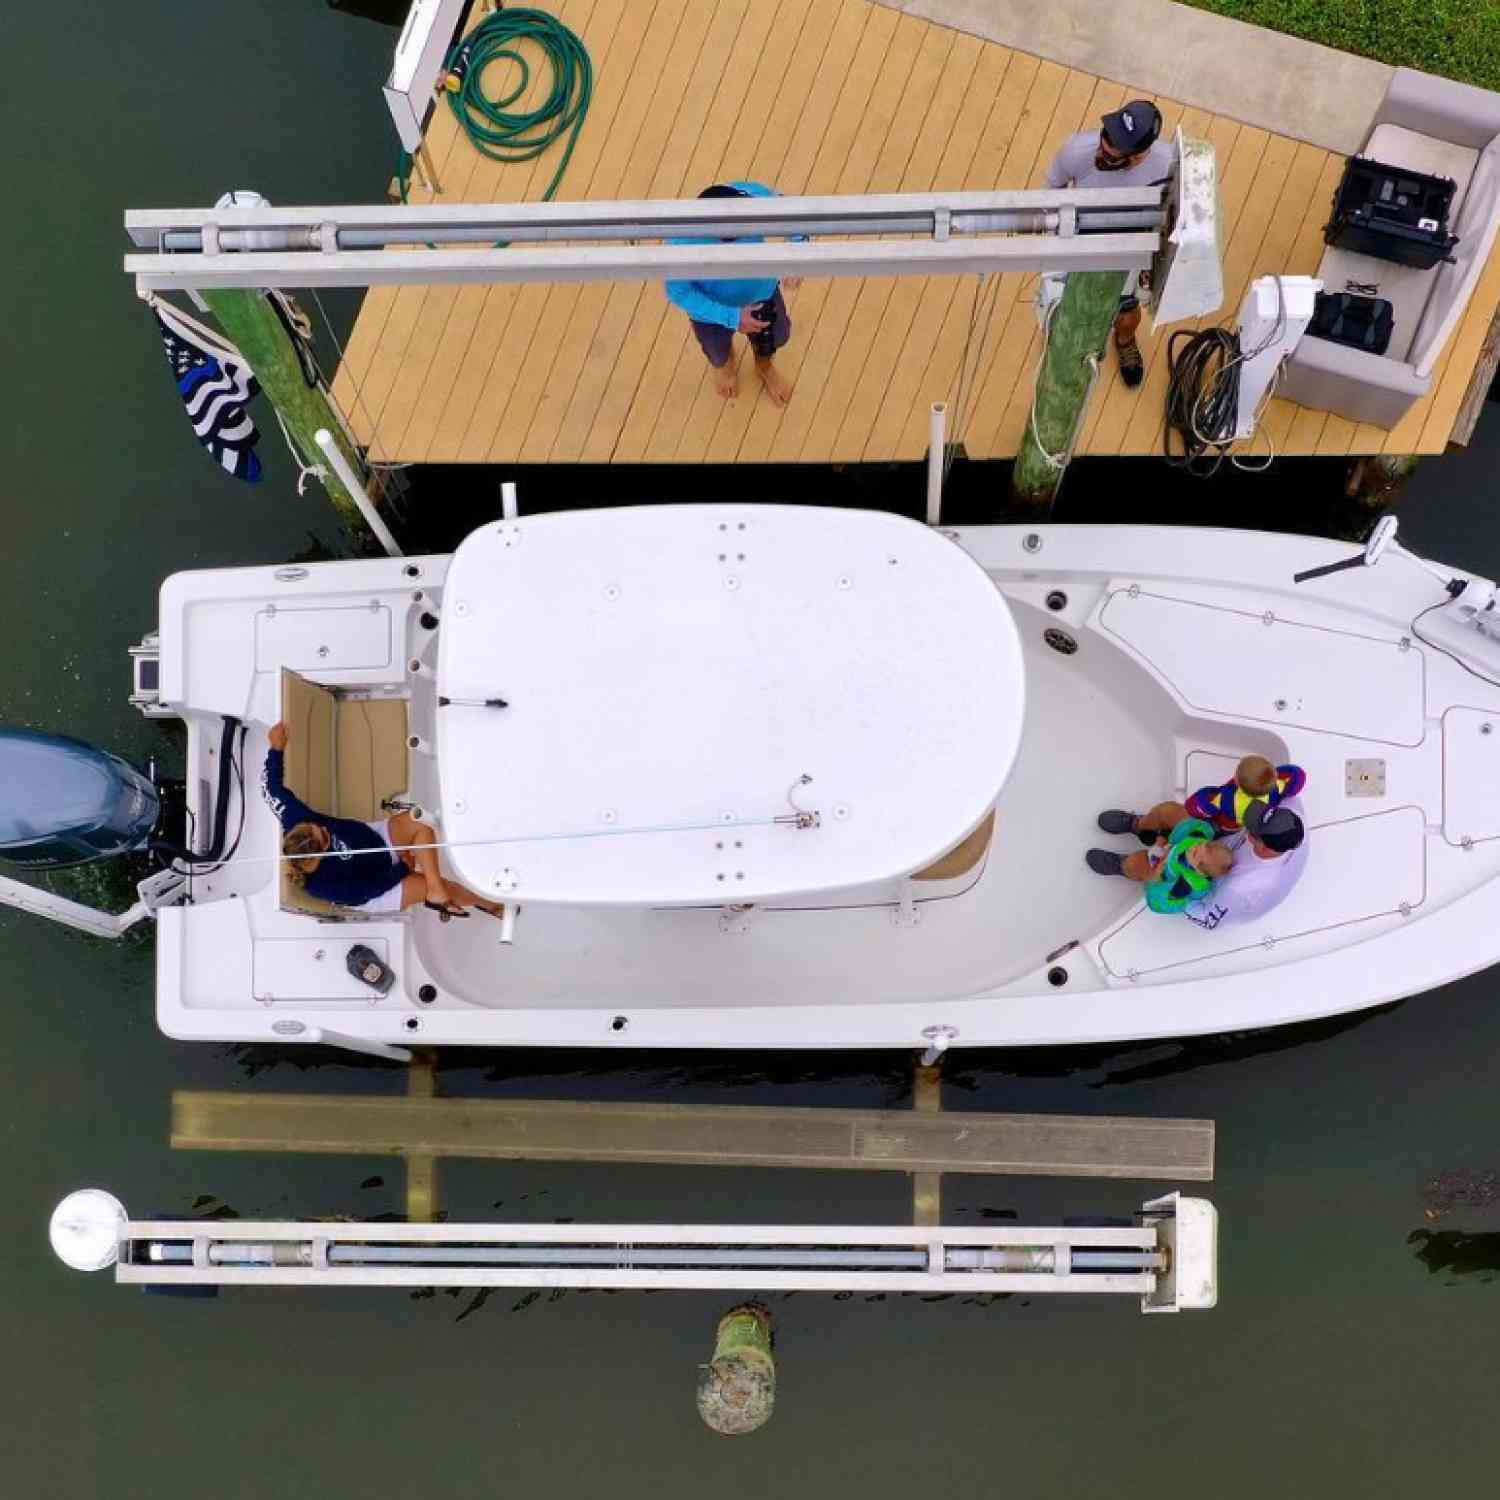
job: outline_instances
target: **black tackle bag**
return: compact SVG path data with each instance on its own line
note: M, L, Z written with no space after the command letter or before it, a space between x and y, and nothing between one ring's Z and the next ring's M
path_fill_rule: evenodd
M1394 328L1393 309L1390 300L1349 293L1320 293L1316 297L1314 313L1307 330L1308 335L1351 347L1376 355L1383 355L1389 346Z

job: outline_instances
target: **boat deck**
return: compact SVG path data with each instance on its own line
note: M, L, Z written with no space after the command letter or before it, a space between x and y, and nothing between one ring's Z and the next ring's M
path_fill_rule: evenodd
M736 463L916 460L925 456L929 404L957 398L964 359L977 367L951 433L975 459L1013 456L1024 426L1038 349L1032 277L1008 274L982 291L976 278L924 277L807 282L789 298L794 334L779 360L797 387L785 411L766 400L747 369L738 400L716 397L688 326L655 283L378 288L367 292L334 391L372 460L423 463ZM858 0L562 0L555 10L585 41L597 70L594 102L559 194L564 200L688 196L716 179L760 179L789 194L1037 187L1056 143L1142 91ZM1315 271L1324 219L1343 158L1321 148L1158 97L1168 124L1213 141L1221 168L1227 308L1232 313L1252 275ZM1442 359L1433 391L1391 432L1274 400L1263 425L1280 453L1310 455L1439 452L1447 445L1500 297L1500 249ZM1149 454L1161 449L1166 339L1143 335L1147 380L1129 392L1108 361L1078 445L1086 455ZM416 203L539 199L555 168L554 151L538 162L501 166L479 156L440 107L427 137L441 194L411 184Z

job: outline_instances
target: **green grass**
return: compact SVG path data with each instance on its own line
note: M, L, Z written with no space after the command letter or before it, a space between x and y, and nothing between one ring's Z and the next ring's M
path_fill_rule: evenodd
M1394 65L1407 66L1500 91L1500 0L1185 0L1196 7Z

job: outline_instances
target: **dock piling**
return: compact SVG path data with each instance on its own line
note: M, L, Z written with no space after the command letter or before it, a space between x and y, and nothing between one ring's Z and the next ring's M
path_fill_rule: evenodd
M1068 274L1062 296L1050 313L1031 411L1012 477L1012 502L1027 513L1045 512L1051 505L1072 452L1125 286L1125 272L1075 271Z
M724 1435L742 1435L762 1427L772 1415L775 1395L775 1369L770 1312L759 1303L747 1302L732 1309L719 1321L712 1362L700 1368L696 1404L707 1427Z
M295 348L266 296L259 291L239 289L205 290L202 296L228 338L237 346L268 399L273 405L302 464L317 472L344 525L358 538L368 533L358 502L324 460L314 435L322 428L329 431L353 473L359 473L359 459L349 443L326 390L321 385L309 386Z

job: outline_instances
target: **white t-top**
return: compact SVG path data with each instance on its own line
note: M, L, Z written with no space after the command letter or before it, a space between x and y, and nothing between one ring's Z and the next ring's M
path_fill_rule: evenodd
M1025 680L1017 631L1006 600L973 558L941 533L891 514L790 506L664 506L545 514L486 525L465 540L450 564L442 604L437 693L452 700L504 698L504 709L453 702L436 710L444 840L457 877L480 892L534 901L643 905L730 904L828 891L908 874L933 861L972 831L996 800L1020 745Z
M1307 861L1310 839L1309 833L1298 848L1273 858L1262 858L1250 847L1247 833L1243 829L1221 840L1234 853L1234 864L1229 874L1218 880L1209 894L1184 908L1184 914L1199 926L1210 929L1249 922L1268 913L1283 901L1301 877ZM1282 804L1305 819L1300 803L1295 799Z

